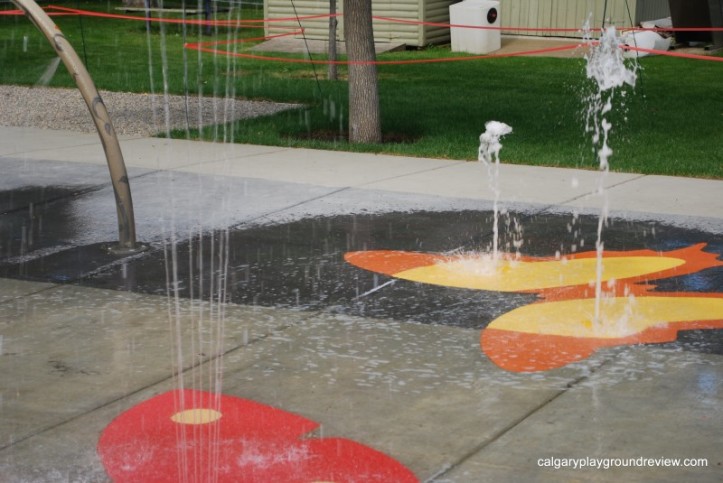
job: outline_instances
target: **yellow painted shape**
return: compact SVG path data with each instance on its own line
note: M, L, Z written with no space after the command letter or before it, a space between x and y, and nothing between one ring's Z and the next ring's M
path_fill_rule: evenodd
M672 322L723 320L723 298L703 297L649 297L619 297L602 300L600 308L601 315L599 323L593 324L595 299L579 299L539 303L523 306L504 314L489 324L488 328L535 334L577 337L616 338L631 336L651 327Z
M222 417L221 413L215 410L202 408L203 409L191 409L178 412L171 416L171 420L177 423L182 424L196 425L212 423L218 420Z
M419 282L452 287L505 292L515 292L528 291L586 284L594 284L596 277L596 258L588 258L531 262L527 261L499 260L494 264L492 260L479 257L469 257L411 269L394 274L396 278ZM632 256L603 258L603 281L641 276L667 270L684 264L685 260L669 257L656 257Z

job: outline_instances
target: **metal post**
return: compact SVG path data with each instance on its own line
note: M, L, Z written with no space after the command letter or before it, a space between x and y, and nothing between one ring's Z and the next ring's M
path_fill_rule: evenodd
M46 37L64 63L82 95L94 122L104 149L115 196L119 231L119 245L108 248L113 252L121 254L135 252L145 248L136 243L135 222L130 187L125 164L118 140L107 110L88 72L75 51L59 29L50 18L37 4L34 0L11 0L15 5L23 11Z

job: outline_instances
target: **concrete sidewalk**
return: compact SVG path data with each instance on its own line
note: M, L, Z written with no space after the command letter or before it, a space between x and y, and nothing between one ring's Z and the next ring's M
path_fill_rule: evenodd
M409 314L403 306L451 300L452 295L420 284L400 289L401 282L366 281L354 271L332 280L329 294L358 293L327 304L305 305L307 285L316 287L343 267L342 253L298 227L306 219L326 220L311 228L354 223L338 246L359 250L385 235L405 250L434 250L417 244L392 217L406 212L421 231L445 230L414 219L416 213L489 212L494 198L481 163L149 138L122 139L136 210L139 238L152 246L151 254L93 264L83 248L116 238L115 208L103 153L95 135L24 128L0 128L0 207L0 268L6 274L0 285L0 481L108 481L107 470L96 449L101 433L118 414L181 384L205 391L222 382L222 392L299 415L321 424L312 438L347 438L381 452L406 466L421 481L452 482L515 481L720 481L723 474L723 393L720 330L702 334L694 343L620 346L599 350L588 359L545 372L521 373L502 370L480 350L480 327L435 323ZM723 248L723 181L612 173L604 181L617 225L658 229L655 247L680 248L665 237L669 232ZM174 297L162 261L173 241L197 251L193 236L230 229L232 243L238 235L256 243L251 256L265 272L264 286L270 297L302 301L281 306L234 302L219 305L193 295ZM503 165L500 174L500 206L530 219L525 233L555 249L560 244L539 220L571 220L600 212L599 172ZM232 254L230 289L241 291L254 275L251 261L235 262ZM371 291L400 309L348 311L344 304L358 306ZM696 466L666 466L659 461L640 467L615 467L615 459L668 458ZM490 305L475 307L477 294L457 290L454 305L468 299L484 319L502 295L489 294ZM55 258L82 267L63 283L52 277ZM718 268L696 290L723 292ZM275 274L272 258L309 283L295 286L295 279ZM314 266L300 249L305 244L325 262ZM391 216L382 227L360 225L381 214ZM587 461L585 469L557 468L574 458ZM129 290L117 290L116 280L130 280L132 272L137 278ZM611 229L611 245L625 241ZM648 240L634 229L642 247ZM590 468L594 458L603 469Z
M235 144L231 145L155 138L126 138L121 142L126 164L131 172L168 171L296 184L333 189L379 191L456 199L492 201L495 197L488 185L486 169L478 163L432 159ZM723 198L720 194L723 181L618 173L610 173L603 183L609 194L611 212L617 215L683 221L717 230L723 218ZM525 205L583 211L599 212L603 202L597 193L600 174L596 171L503 164L500 168L500 201L512 205ZM0 156L24 161L33 160L100 165L105 166L105 159L96 135L22 128L1 128L0 133ZM82 184L84 179L76 179L77 184Z

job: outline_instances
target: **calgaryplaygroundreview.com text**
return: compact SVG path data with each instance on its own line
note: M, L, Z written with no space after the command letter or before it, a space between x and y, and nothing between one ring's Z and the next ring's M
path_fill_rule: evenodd
M554 469L592 469L605 470L615 468L654 467L708 467L709 463L707 458L680 458L658 457L652 458L643 456L632 458L597 458L593 457L573 458L562 458L554 457L538 458L537 463L538 467Z

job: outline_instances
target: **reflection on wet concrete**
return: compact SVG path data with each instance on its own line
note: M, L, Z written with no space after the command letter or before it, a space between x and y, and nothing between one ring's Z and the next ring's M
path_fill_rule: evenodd
M686 349L702 353L723 354L723 330L689 330L679 332L676 344L668 344L669 347L679 346Z
M36 281L44 281L54 283L70 283L92 275L96 271L109 270L115 263L124 268L125 264L123 257L111 254L107 249L109 243L96 243L94 244L74 247L56 246L52 252L44 256L30 258L26 261L15 263L0 264L0 276L5 277ZM116 287L120 290L129 290L133 288L126 285Z
M75 231L72 210L72 199L94 189L92 186L72 186L68 187L48 186L25 186L17 189L0 191L0 254L1 260L6 262L21 258L31 252L58 247L69 246L66 242Z

